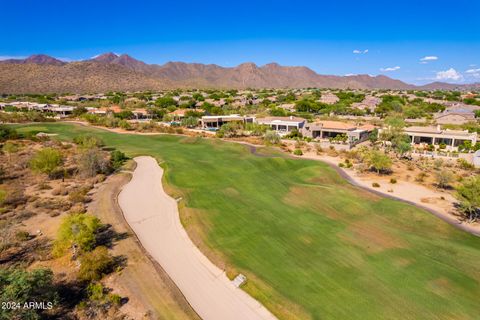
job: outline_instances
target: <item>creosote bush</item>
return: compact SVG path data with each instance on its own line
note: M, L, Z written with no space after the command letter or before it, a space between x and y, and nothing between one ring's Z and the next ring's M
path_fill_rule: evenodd
M51 148L45 148L36 152L36 153L32 158L29 163L30 168L35 172L40 173L48 174L49 176L62 164L63 160L62 154L59 150Z

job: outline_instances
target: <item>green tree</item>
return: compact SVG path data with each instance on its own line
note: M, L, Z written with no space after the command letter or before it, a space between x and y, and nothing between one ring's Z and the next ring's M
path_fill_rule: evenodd
M182 120L181 125L185 127L192 128L198 126L198 118L189 116L190 117L186 117Z
M99 280L106 274L110 271L113 265L113 258L108 252L107 248L103 246L99 246L90 252L86 252L81 255L80 260L79 279L87 281L92 281Z
M11 302L20 303L21 308L0 308L0 319L44 319L46 315L43 315L44 310L31 308L23 308L23 304L34 301L42 301L46 303L50 302L52 308L57 304L59 297L53 282L53 272L49 269L35 269L30 271L14 268L10 269L2 268L0 271L0 302Z
M222 126L217 132L217 136L221 138L226 137L233 137L239 135L241 130L243 129L243 124L236 122L229 122L222 125Z
M368 137L369 140L372 145L376 143L378 140L379 133L377 128L374 128L370 133Z
M396 140L393 141L393 144L392 144L396 152L399 156L402 156L412 150L412 147L408 138L408 136L402 135L403 136L399 136Z
M76 117L78 117L88 112L87 108L83 106L79 106L77 107L72 111L72 115Z
M100 220L93 215L82 213L77 213L66 216L63 220L58 230L56 240L54 241L53 252L55 256L61 256L66 253L67 249L70 248L78 249L84 252L92 250L96 243L96 234L101 225Z
M62 154L59 150L51 148L45 148L38 151L32 158L29 163L30 168L35 172L40 173L48 174L49 176L62 164L63 160Z
M155 103L156 106L164 108L171 106L176 106L177 102L171 97L167 96L163 97L161 97L156 100Z
M18 138L18 134L16 130L4 125L0 125L0 142L6 141L6 140L10 139L14 139Z
M456 195L460 202L461 206L461 210L464 215L466 220L470 222L476 221L480 219L480 177L478 175L465 180L457 189L457 193Z
M372 151L368 152L364 160L367 164L379 174L386 171L390 170L392 165L392 161L389 156L378 150L370 150Z

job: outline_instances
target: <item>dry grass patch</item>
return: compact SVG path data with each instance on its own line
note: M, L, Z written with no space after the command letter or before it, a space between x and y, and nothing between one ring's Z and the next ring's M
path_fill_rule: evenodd
M407 247L405 241L382 229L378 226L373 224L372 222L359 221L353 223L347 228L347 232L342 234L341 238L355 245L363 248L370 253L378 253L388 249L403 248Z

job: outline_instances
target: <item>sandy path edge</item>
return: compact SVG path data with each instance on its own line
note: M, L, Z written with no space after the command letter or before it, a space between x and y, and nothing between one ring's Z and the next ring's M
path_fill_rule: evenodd
M176 200L167 195L163 189L162 180L163 170L154 158L144 156L135 158L137 165L130 182L123 188L118 197L118 202L122 209L125 218L145 249L162 267L177 286L193 308L203 320L223 320L276 319L271 313L256 300L240 289L235 287L227 277L225 273L208 260L193 243L180 222Z

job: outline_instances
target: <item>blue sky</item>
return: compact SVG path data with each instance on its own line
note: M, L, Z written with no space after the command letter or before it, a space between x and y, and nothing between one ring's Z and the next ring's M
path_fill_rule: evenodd
M368 1L308 1L302 0L250 1L150 1L146 0L128 1L118 0L76 1L0 0L1 41L0 42L0 57L24 57L38 52L70 60L86 59L103 52L127 53L145 62L162 64L169 61L215 63L224 66L233 66L243 62L254 62L260 65L271 62L277 62L283 65L305 65L322 74L383 74L412 83L423 83L435 81L460 82L480 82L480 0Z

